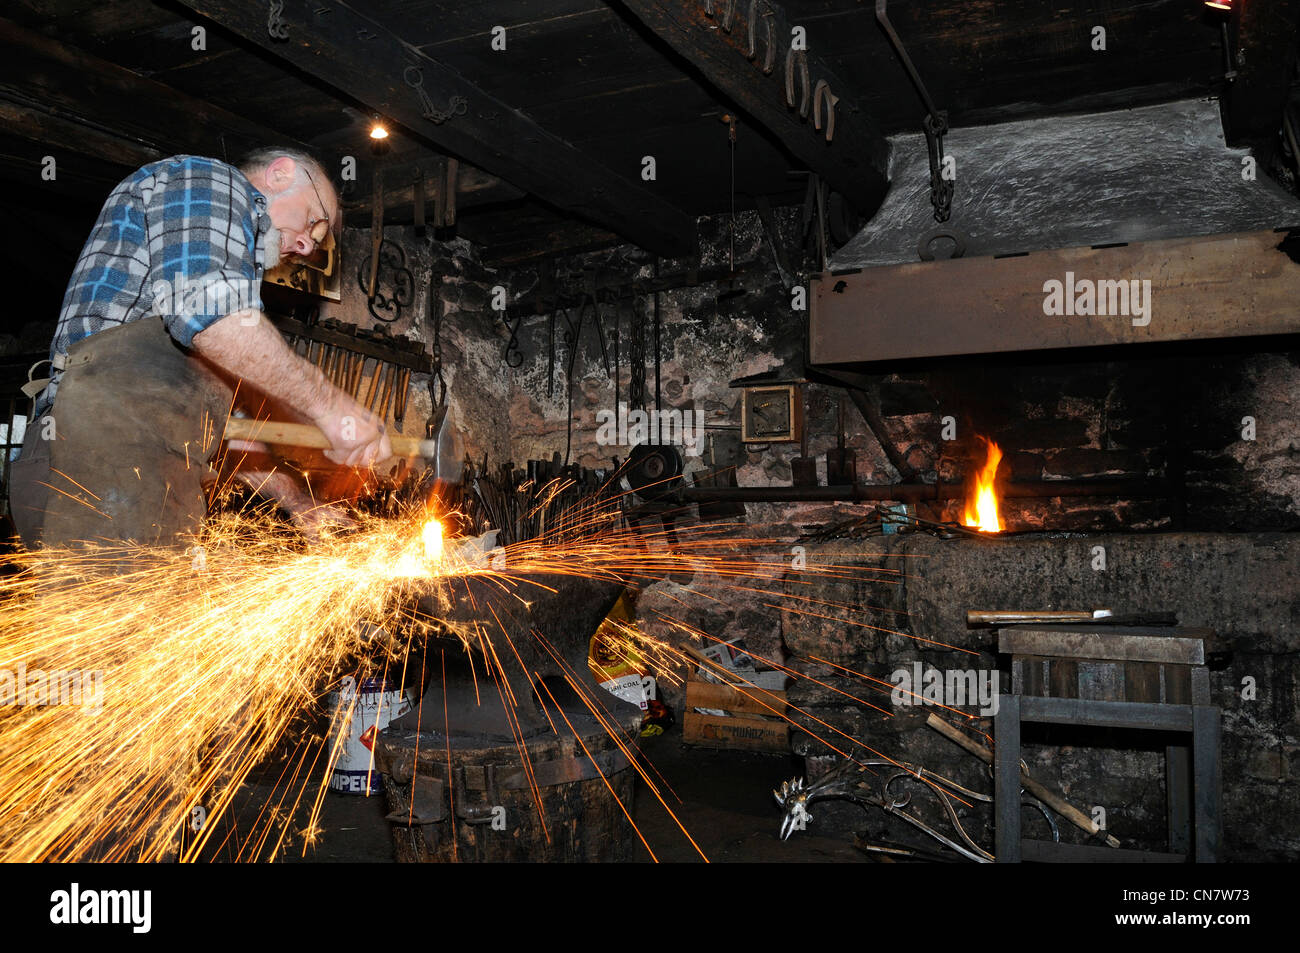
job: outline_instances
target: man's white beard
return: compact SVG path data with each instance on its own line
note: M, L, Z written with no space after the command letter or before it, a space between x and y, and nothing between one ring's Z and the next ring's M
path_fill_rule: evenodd
M265 270L269 271L277 267L281 259L281 235L278 229L273 229L265 235L263 254L263 265Z

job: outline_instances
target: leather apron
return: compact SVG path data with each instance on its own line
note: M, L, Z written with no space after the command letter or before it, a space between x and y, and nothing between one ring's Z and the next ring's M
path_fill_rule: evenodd
M147 317L96 333L70 346L52 410L28 425L21 456L11 469L11 513L26 546L135 541L155 545L189 545L184 535L198 532L207 509L204 487L230 405L231 391L203 362L173 340L159 317Z

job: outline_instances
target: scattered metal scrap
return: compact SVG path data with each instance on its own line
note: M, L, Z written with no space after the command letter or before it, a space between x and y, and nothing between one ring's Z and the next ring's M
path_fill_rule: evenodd
M963 829L950 798L958 795L991 804L994 796L974 792L918 765L885 759L858 761L850 757L813 784L808 784L800 777L784 783L772 794L785 811L780 836L785 840L794 830L803 830L812 817L807 808L814 800L844 799L879 808L902 819L966 858L978 862L993 862L994 856L975 843ZM1027 766L1021 761L1021 803L1041 812L1050 827L1053 841L1059 843L1060 835L1053 813L1065 819L1109 847L1118 848L1122 843L1114 836L1096 829L1091 818L1064 798L1029 776ZM962 846L903 809L911 802L911 795L893 795L890 787L906 779L921 782L937 797L966 846ZM994 755L988 748L932 713L926 724L991 767ZM866 844L859 839L858 845L863 849L890 855L927 856L925 851ZM878 795L864 776L867 771L879 767L895 769L881 774Z
M986 533L951 522L942 522L926 519L893 507L877 504L867 515L831 524L809 524L804 527L805 533L800 537L799 542L824 542L837 539L858 539L907 531L922 531L942 539L950 539L962 536L985 537Z
M994 862L993 855L978 845L965 831L952 804L950 794L992 803L992 796L972 791L918 765L884 759L860 761L845 758L833 771L812 784L806 784L801 777L784 783L772 794L785 812L781 828L781 838L785 841L794 830L803 830L812 818L806 807L817 799L847 799L863 805L874 806L909 823L967 859L982 863ZM912 779L926 785L945 809L963 845L939 832L918 817L904 809L912 800L911 792L893 791L894 785ZM886 768L877 776L880 782L878 793L874 793L865 772L875 768Z

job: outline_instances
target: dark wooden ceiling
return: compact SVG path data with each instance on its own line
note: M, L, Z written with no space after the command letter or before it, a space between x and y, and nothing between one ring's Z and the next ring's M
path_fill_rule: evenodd
M372 162L365 139L369 117L415 93L401 87L402 65L380 57L335 70L336 59L354 51L354 37L325 36L324 0L287 0L283 15L294 37L280 48L230 24L237 6L265 22L267 5L246 0L11 0L5 8L11 24L4 52L11 67L0 80L0 170L8 215L41 216L42 247L53 257L78 247L105 191L144 156L189 151L235 156L265 132L311 145L327 159L355 154L359 165L350 221L367 225ZM559 178L612 173L662 205L667 223L726 209L730 205L732 166L724 114L736 108L700 66L684 58L624 6L599 0L369 0L348 5L329 0L335 12L353 10L430 58L574 151ZM1075 111L1121 108L1216 92L1224 70L1218 20L1195 0L1163 0L1118 4L1108 0L894 0L889 14L936 101L957 127ZM809 48L837 77L845 94L883 134L918 130L925 111L866 0L785 0L787 21L807 27ZM612 241L619 222L565 208L563 187L539 200L488 162L462 167L459 230L503 261L564 247L588 247ZM735 190L742 208L762 193L778 204L802 199L806 167L777 133L761 128L742 111L734 155ZM390 221L411 221L411 179L450 150L440 138L457 120L443 126L417 122L396 130L393 151L383 159ZM203 103L217 111L193 125L157 122L158 112L120 80L101 80L110 65L179 94L176 108L192 113ZM53 151L61 157L59 188L37 187L33 163ZM59 45L64 65L24 54L24 30ZM51 148L44 122L89 128L80 150L67 133ZM501 141L494 148L513 161L529 162L532 142ZM30 243L10 238L6 251L34 266ZM656 156L657 181L640 182L641 159ZM492 27L506 27L507 51L492 50ZM291 46L310 57L306 71L282 53ZM206 28L206 50L193 50L193 27ZM1106 50L1092 49L1095 26L1106 28ZM478 119L490 141L492 115Z

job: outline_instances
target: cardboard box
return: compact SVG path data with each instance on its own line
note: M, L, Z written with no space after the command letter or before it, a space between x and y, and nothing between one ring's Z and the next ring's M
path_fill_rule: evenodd
M789 752L789 723L782 717L786 709L786 693L744 686L736 687L690 679L686 684L686 711L683 722L683 738L688 743L708 747ZM711 713L701 713L698 708L704 708Z

